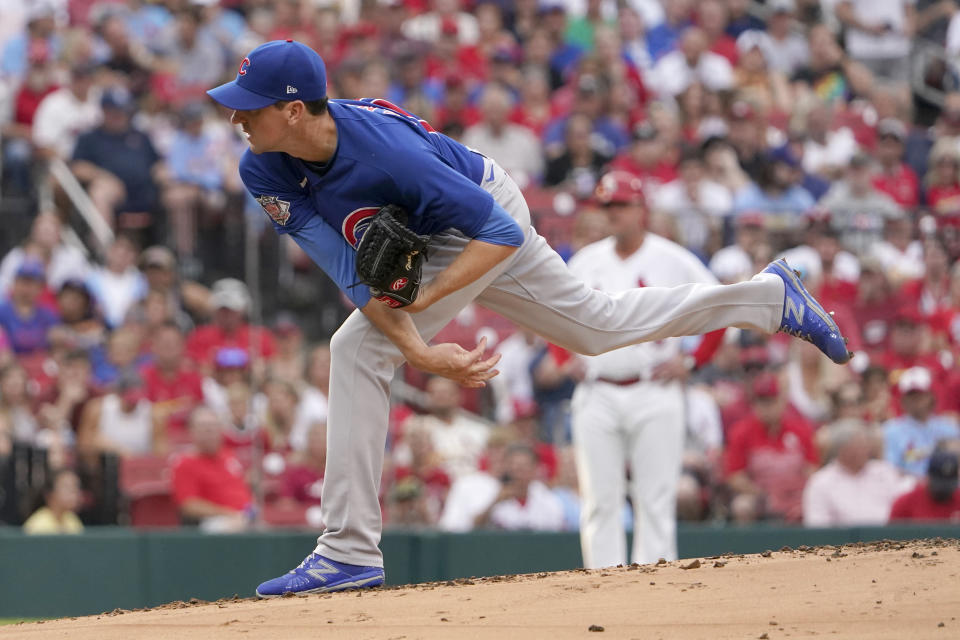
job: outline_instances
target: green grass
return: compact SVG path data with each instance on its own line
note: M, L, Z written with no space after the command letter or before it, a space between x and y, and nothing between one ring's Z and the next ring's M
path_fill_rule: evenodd
M23 622L34 622L39 620L43 620L45 618L0 618L0 626L7 625L11 625Z

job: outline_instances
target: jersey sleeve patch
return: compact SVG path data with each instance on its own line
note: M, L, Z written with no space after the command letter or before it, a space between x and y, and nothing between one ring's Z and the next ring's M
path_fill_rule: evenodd
M290 202L281 199L277 196L270 196L263 195L256 197L256 199L271 219L281 226L286 225L290 217Z

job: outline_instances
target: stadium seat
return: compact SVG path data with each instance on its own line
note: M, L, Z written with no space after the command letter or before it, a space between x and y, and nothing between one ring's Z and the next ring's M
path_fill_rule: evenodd
M120 475L120 488L128 503L128 513L131 525L137 527L150 527L177 526L181 524L179 513L173 500L170 479L169 466L166 458L153 456L124 457L121 462Z
M269 501L264 504L262 516L263 521L273 527L304 527L308 526L306 515L307 510L310 506L288 501L276 502L278 501Z

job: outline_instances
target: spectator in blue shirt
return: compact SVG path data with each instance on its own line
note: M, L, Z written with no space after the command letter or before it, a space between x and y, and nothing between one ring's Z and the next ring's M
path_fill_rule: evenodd
M826 194L831 186L831 182L815 174L807 172L802 165L804 149L807 138L806 133L800 130L790 130L787 144L779 148L774 152L780 154L788 160L801 177L800 186L807 190L813 197L817 201Z
M592 142L596 149L605 156L612 157L631 143L630 135L622 124L609 117L607 112L610 90L609 84L602 77L591 74L583 74L577 79L574 103L569 114L555 119L548 123L543 133L543 141L548 158L561 154L570 118L575 115L584 115L593 123Z
M36 0L28 6L26 30L9 39L0 52L0 76L20 78L28 71L28 56L32 42L37 40L44 41L54 60L59 55L61 48L61 41L56 32L55 14L54 9L49 3Z
M221 167L222 160L214 139L204 131L204 107L198 103L190 103L181 110L181 127L175 132L167 154L167 166L171 180L211 191L218 191L224 187L224 176Z
M45 351L49 347L48 330L59 323L58 315L48 308L39 305L39 299L45 287L45 271L41 262L33 259L26 259L17 270L8 300L0 302L0 326L6 334L13 352L18 356L31 355Z
M406 46L397 46L395 50L393 60L395 67L395 72L386 98L393 103L404 107L419 114L424 118L432 121L431 113L435 106L442 102L443 92L443 86L438 80L426 78L425 71L424 57L413 43ZM428 108L427 114L423 116L423 107Z
M204 107L199 103L190 103L181 110L181 125L174 135L167 154L166 165L169 180L163 192L162 199L167 211L172 229L176 253L186 260L195 253L198 221L204 221L217 216L222 212L226 202L224 195L225 188L223 146L204 130Z
M729 36L735 39L744 32L750 30L755 30L766 31L766 25L762 20L749 13L750 4L749 0L727 0L727 4L729 15L729 20L727 25L726 32Z
M921 478L925 475L930 457L940 442L947 440L960 439L960 428L954 420L945 416L932 415L937 400L932 390L932 376L929 369L922 367L913 367L903 372L898 383L904 415L887 421L884 426L885 454L886 460L904 472Z
M676 48L681 34L687 27L691 26L692 4L690 0L665 0L665 18L663 22L648 31L646 37L650 57L654 62Z
M127 0L126 10L122 14L126 29L130 39L149 49L152 54L167 54L172 47L170 33L173 22L173 17L168 8L161 3L148 3L143 0Z
M551 90L555 90L563 86L571 72L584 53L581 48L565 40L567 22L566 7L562 0L545 0L540 6L538 12L541 24L551 44L551 51L549 59Z
M117 214L134 213L147 220L137 220L132 226L145 227L153 224L152 215L158 210L159 198L154 176L160 158L147 135L133 128L131 122L135 107L131 94L124 87L115 86L105 91L101 102L103 110L103 124L79 137L74 151L71 167L79 180L89 184L88 188L102 215L112 224ZM105 187L111 190L109 197L96 197Z
M810 193L796 183L798 173L794 164L796 160L782 153L766 153L765 161L759 168L757 180L746 185L737 192L734 199L734 214L746 212L762 212L775 215L789 215L800 216L812 208L815 202Z

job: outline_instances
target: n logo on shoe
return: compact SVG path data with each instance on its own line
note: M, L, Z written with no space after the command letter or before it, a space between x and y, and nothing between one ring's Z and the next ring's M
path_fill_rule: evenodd
M805 310L805 305L801 304L798 305L795 301L788 297L785 302L786 309L785 310L785 317L788 317L792 314L795 318L798 324L802 324Z
M338 574L341 571L325 560L319 559L316 563L316 568L307 569L305 573L306 573L312 577L323 582L327 581L327 576Z

